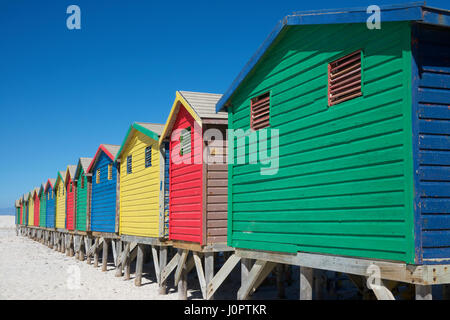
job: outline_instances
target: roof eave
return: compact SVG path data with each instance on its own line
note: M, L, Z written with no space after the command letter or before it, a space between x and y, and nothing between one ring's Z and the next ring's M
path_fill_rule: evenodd
M289 15L279 22L250 59L233 82L230 87L216 104L216 112L225 111L231 97L245 79L280 33L286 26L301 25L326 24L349 23L366 23L367 19L371 13L367 13L367 8L342 9L338 9L311 11ZM450 11L427 7L425 6L425 2L415 2L402 5L394 5L380 6L382 22L405 21L415 21L445 26L450 26Z

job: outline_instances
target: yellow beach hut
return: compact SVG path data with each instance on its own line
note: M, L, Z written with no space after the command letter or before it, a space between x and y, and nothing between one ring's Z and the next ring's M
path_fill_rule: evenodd
M130 127L123 141L115 160L120 166L120 214L119 233L125 235L146 237L161 238L168 235L168 230L164 215L164 157L165 149L160 147L158 141L164 127L164 124L159 124L141 123L135 122Z
M55 229L65 229L66 202L66 197L64 181L65 181L65 171L59 171L55 183L54 190L56 197L55 208Z
M28 226L34 226L34 188L32 191L28 193L28 200L27 198L28 204Z

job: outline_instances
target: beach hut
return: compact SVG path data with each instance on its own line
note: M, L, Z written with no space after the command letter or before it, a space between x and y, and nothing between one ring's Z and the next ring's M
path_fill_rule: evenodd
M80 158L77 165L74 177L75 186L76 190L76 216L75 229L81 231L89 231L88 224L89 219L86 218L89 216L89 211L90 205L89 205L91 189L91 181L92 183L91 175L88 175L87 172L89 165L92 161L92 158Z
M25 208L24 196L21 196L19 200L20 205L20 209L19 224L22 225L24 220L24 206Z
M227 114L223 112L215 113L215 105L222 95L216 94L182 91L177 91L174 103L160 139L160 144L170 140L169 207L169 240L192 242L202 245L220 243L226 243L227 217L227 168L224 160L227 120ZM204 161L204 153L210 158L210 151L216 154L217 158L223 158L217 164ZM214 138L215 147L211 149L211 137Z
M40 212L40 205L39 192L39 188L35 188L32 193L33 194L32 199L33 197L33 207L34 213L33 226L39 226Z
M119 145L101 144L96 153L88 168L87 173L92 175L92 185L90 209L90 226L91 231L109 233L118 233L118 220L119 214L116 202L118 198L117 170L117 166L114 160L120 147Z
M276 256L264 255L262 250L292 254L291 263L306 263L310 267L320 267L311 260L314 255L298 254L300 252L396 261L412 264L444 264L450 262L450 202L449 139L449 68L450 44L450 11L426 7L419 3L381 7L381 26L375 29L365 8L294 13L281 21L250 60L217 104L217 111L227 111L229 115L229 179L228 244L245 252L242 257L249 256L274 261ZM262 158L250 163L257 150ZM400 275L413 281L405 268ZM353 260L345 259L347 270ZM330 267L322 260L322 269Z
M45 219L46 223L45 227L48 228L55 228L55 203L56 199L54 187L56 180L57 179L52 178L50 180L49 178L45 184L44 193L44 195L46 199L46 209L45 211L46 215Z
M159 141L164 125L160 124L141 123L135 122L130 127L114 160L120 163L120 214L119 233L129 235L146 237L163 238L168 236L168 218L164 213L164 194L159 190L163 189L164 179L164 165L165 147L160 148Z
M32 191L28 193L28 199L27 197L28 207L28 214L27 212L28 218L27 225L30 226L34 226L34 188Z
M46 182L45 182L43 183L42 183L39 189L38 195L39 199L39 226L45 228L46 226L46 204L45 187Z
M29 206L29 200L28 202L29 194L30 193L27 193L23 195L23 202L24 206L23 215L23 219L22 224L26 226L28 225Z
M66 210L66 196L65 185L64 181L66 172L64 171L59 171L57 175L56 181L54 187L54 191L56 196L55 203L55 229L65 229L66 223L65 224Z
M66 230L74 230L75 220L74 221L75 207L75 197L74 178L76 167L75 165L69 165L66 170L65 177L66 202Z
M21 205L20 200L16 200L15 203L15 223L17 226L20 222Z

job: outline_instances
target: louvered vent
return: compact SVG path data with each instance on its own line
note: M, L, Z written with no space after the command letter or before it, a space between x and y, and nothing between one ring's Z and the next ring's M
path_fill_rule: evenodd
M258 130L269 126L270 114L270 93L268 92L252 99L251 100L251 128L254 130Z
M131 174L132 172L132 155L129 155L127 158L127 174Z
M180 155L182 156L190 153L191 151L191 127L187 127L187 128L182 130L180 137L181 148L180 149Z
M331 62L328 66L328 77L329 81L328 88L328 104L331 106L354 98L362 95L361 86L361 51L359 50L335 61Z
M151 146L147 146L145 150L145 167L151 167L152 163L152 148Z

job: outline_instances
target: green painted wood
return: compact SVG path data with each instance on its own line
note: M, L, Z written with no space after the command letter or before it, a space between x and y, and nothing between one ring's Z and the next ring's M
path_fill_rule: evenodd
M228 244L232 247L287 252L304 251L414 262L414 249L411 148L411 77L410 26L408 22L382 23L382 30L368 30L364 24L295 26L286 28L232 96L229 110L229 129L246 131L250 129L250 99L270 90L270 128L279 130L279 168L275 175L261 175L262 164L249 164L249 158L258 158L258 153L249 153L249 138L244 151L235 143L230 143L229 158L236 157L240 151L245 155L245 164L229 164ZM327 92L328 79L327 68L329 62L359 49L363 49L362 70L362 96L328 107ZM258 151L265 150L265 140L260 138Z
M79 174L77 178L78 180L77 184L76 203L76 230L86 231L86 220L87 198L87 179L84 173L83 169L81 169ZM84 180L84 188L82 188L82 180Z
M40 196L40 216L39 221L40 227L46 227L46 199L47 201L46 195L43 191Z

